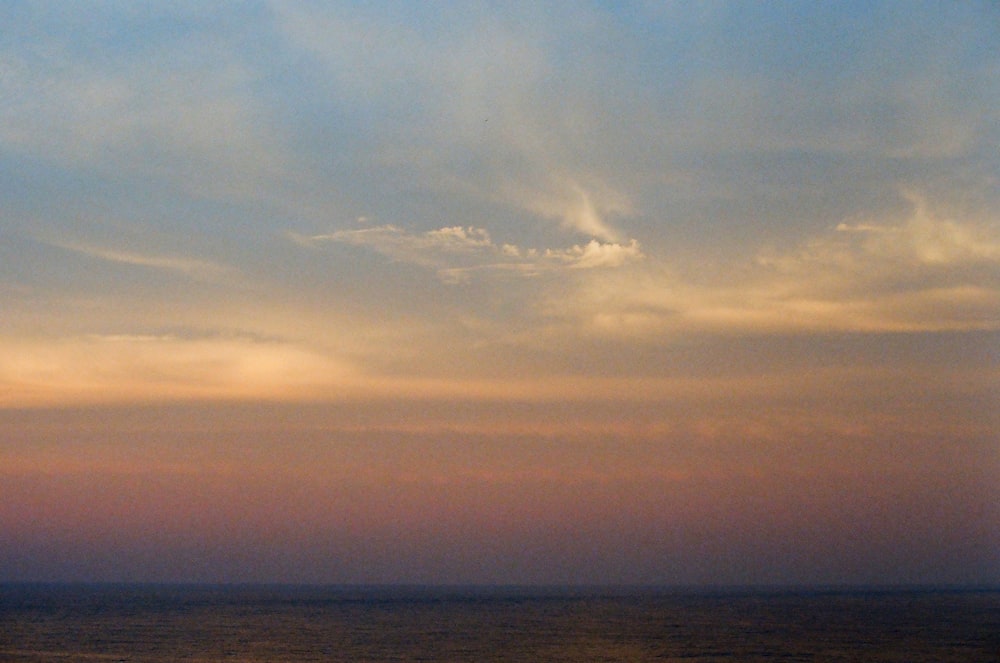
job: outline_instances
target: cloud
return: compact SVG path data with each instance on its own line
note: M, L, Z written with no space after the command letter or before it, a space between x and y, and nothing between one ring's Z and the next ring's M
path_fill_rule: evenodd
M213 280L232 272L231 268L209 261L173 256L151 255L128 251L122 251L83 243L63 242L48 242L55 246L91 257L110 262L149 268L177 273L198 280Z
M291 398L336 390L339 384L355 379L356 373L348 364L287 341L265 340L239 335L189 335L120 333L41 339L0 338L0 405L10 407L50 403L136 401L201 397L232 398Z
M528 210L547 218L558 219L562 227L592 237L610 242L620 241L620 234L604 220L611 213L628 213L632 211L631 205L621 195L604 187L600 189L601 195L596 197L571 179L561 181L554 179L548 189L540 191L523 190L510 192L510 200Z
M550 300L545 309L549 317L597 335L652 337L666 332L707 331L722 333L765 333L847 331L883 332L899 331L983 330L1000 328L1000 229L995 225L943 218L933 213L924 198L910 195L911 213L904 222L844 222L786 252L759 253L753 265L734 265L729 274L719 274L709 283L666 270L663 264L653 261L647 268L605 274L585 281L576 296ZM595 255L612 254L607 247L595 247Z
M436 398L463 401L586 400L597 399L655 401L670 395L674 397L710 396L721 388L752 387L759 393L762 386L725 378L706 382L698 378L645 378L592 375L551 375L546 372L506 376L493 374L443 375L400 373L380 374L327 352L287 339L267 339L245 334L149 332L93 334L43 338L0 337L0 409L59 405L188 401L194 399L341 402L350 401L399 403L399 399ZM437 414L421 410L401 425L413 426L418 419L434 419ZM788 382L773 382L767 388L794 389ZM454 420L444 425L453 430Z
M839 223L832 232L813 239L796 251L782 255L758 257L759 263L781 274L803 277L803 287L809 289L816 281L825 280L830 288L848 292L875 286L906 290L938 287L962 281L971 281L970 270L981 270L988 281L996 281L1000 264L1000 234L995 224L978 224L943 218L932 212L926 200L918 194L903 193L912 208L910 216L902 223L880 223L872 221Z
M364 335L366 358L414 349L412 328L424 329L419 353L444 338L449 348L501 336L538 337L560 349L564 332L663 338L664 331L748 333L989 327L997 324L996 226L921 211L902 221L882 214L898 202L883 183L891 179L978 196L994 201L996 57L984 55L985 20L965 39L969 9L947 9L938 20L916 17L882 41L883 31L910 11L875 12L876 28L859 31L851 12L792 10L806 22L775 20L780 12L754 6L673 7L660 19L610 5L518 5L499 12L478 3L442 13L415 7L276 1L191 16L188 9L133 10L14 9L0 39L0 146L14 159L7 216L15 228L47 223L54 237L114 238L100 246L78 243L61 246L117 268L78 279L96 264L41 252L46 262L7 246L3 277L32 291L5 302L9 328L15 303L25 309L16 329L56 326L65 334L171 324L260 330L339 348ZM423 288L373 274L384 261L334 261L329 255L361 251L422 268L446 282L505 283L488 288ZM165 236L191 230L221 247L255 282L243 288L192 288L182 279L151 278L165 273L208 282L228 272L188 239ZM125 240L110 231L155 225L169 248ZM289 186L300 192L288 215L255 203L281 196ZM356 227L320 234L316 219L357 218L369 218ZM312 253L282 242L275 227L309 229L292 238ZM714 265L685 272L672 252ZM755 243L757 235L785 244L766 253ZM73 22L35 23L38 12ZM471 318L484 327L459 328ZM390 330L371 341L372 328Z
M574 68L570 90L552 84L556 61L563 57L558 44L564 23L548 11L525 6L508 8L501 17L477 7L463 7L442 24L415 25L400 19L399 13L371 8L327 10L316 4L283 1L274 5L279 28L292 47L300 49L323 68L322 84L334 87L337 96L356 100L359 116L350 118L371 142L370 159L409 186L474 200L475 205L500 205L540 217L565 229L608 242L622 241L620 234L609 221L609 215L632 212L630 197L610 177L605 163L580 158L581 145L591 145L604 128L594 120L603 117L588 83L593 73ZM589 10L574 7L569 14L576 20ZM601 156L617 152L609 143ZM377 127L371 124L372 115L382 119Z
M60 10L55 13L40 10L35 20L52 28L43 38L32 32L30 21L14 22L10 29L24 41L23 48L5 52L0 71L0 86L5 102L0 110L0 144L12 153L29 155L63 167L84 168L100 174L136 174L200 195L226 199L258 200L276 193L276 187L289 180L290 158L269 125L268 114L253 96L256 73L239 58L224 34L205 35L189 26L200 24L194 19L179 33L159 32L155 20L122 14L102 17L110 23L126 24L144 46L133 49L88 31L93 18Z
M584 269L607 267L619 267L629 262L644 257L637 241L633 238L628 244L608 243L601 243L594 239L584 246L575 245L569 249L557 250L546 250L545 257L565 261L571 268Z
M862 253L917 266L992 263L1000 260L1000 242L990 236L989 230L947 220L937 220L924 214L922 208L918 208L918 214L906 224L899 226L882 226L867 224L838 224L835 231L840 232L867 235L860 245L831 247L831 253L846 252Z
M456 282L466 280L472 272L508 273L529 276L562 268L579 269L614 268L644 257L638 242L633 239L626 244L600 242L595 239L582 246L576 245L563 249L526 249L510 243L496 244L485 229L474 227L449 226L415 235L395 225L383 225L375 227L336 231L332 233L308 236L292 233L290 238L301 245L314 247L329 242L366 247L395 260L435 269L442 280Z
M493 246L488 233L485 229L470 227L453 226L430 231L425 235L430 241L446 250L463 251L470 248L489 247Z

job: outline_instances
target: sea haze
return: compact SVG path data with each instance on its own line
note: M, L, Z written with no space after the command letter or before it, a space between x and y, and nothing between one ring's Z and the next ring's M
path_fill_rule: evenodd
M239 661L244 662L327 661L887 661L998 661L1000 656L1000 589L713 589L512 587L361 587L166 585L54 585L0 584L0 660L25 663L103 661Z

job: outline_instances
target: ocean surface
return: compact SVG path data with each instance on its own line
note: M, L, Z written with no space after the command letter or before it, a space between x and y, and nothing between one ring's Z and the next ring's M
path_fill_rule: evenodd
M214 586L117 585L0 585L0 660L16 662L177 661L301 662L306 661L685 661L837 661L953 662L1000 661L1000 590L727 590L635 589Z

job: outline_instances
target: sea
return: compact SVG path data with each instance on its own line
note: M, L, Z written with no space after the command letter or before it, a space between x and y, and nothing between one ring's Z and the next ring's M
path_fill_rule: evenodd
M698 662L787 661L1000 662L1000 588L965 589L833 588L712 589L629 587L379 587L0 584L0 661L27 663L124 661L148 663L172 661L215 662L562 661L669 661Z

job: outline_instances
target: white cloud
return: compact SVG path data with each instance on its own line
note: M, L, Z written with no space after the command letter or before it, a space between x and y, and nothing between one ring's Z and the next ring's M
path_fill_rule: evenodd
M941 280L951 281L957 278L967 278L967 270L974 268L994 270L1000 266L1000 229L995 225L969 223L941 217L931 211L926 200L918 194L905 193L912 206L912 214L903 223L879 223L871 221L838 224L833 232L815 238L795 252L777 256L761 256L758 262L783 274L802 277L804 285L822 278L832 285L839 283L847 290L891 281L901 287L932 287Z
M341 230L326 234L310 236L291 235L295 241L306 246L314 246L327 242L339 243L367 247L392 259L428 267L442 267L448 262L448 256L468 255L493 246L487 232L478 228L447 227L418 234L412 234L397 226L390 224L351 230Z
M785 253L760 255L754 265L734 266L732 272L705 283L668 271L654 261L644 270L621 271L585 281L577 295L550 300L545 311L551 318L598 335L652 336L671 331L705 331L747 333L848 331L916 331L1000 329L1000 227L942 218L932 213L923 199L911 196L912 213L904 222L845 222ZM596 245L578 255L582 263L588 255L597 263L615 260L627 247Z
M310 236L291 234L293 241L305 246L315 246L327 242L333 242L367 247L393 259L435 269L443 280L453 282L466 280L473 272L489 272L529 276L561 268L580 269L615 268L644 257L638 242L633 239L626 244L593 240L583 246L577 245L563 249L547 249L523 248L510 243L496 244L485 229L474 227L449 226L414 235L395 225L384 225L376 227L337 231L332 233Z
M430 231L425 234L431 245L436 246L445 251L465 251L480 248L493 248L494 246L487 231L481 228L453 226Z
M632 207L623 195L603 185L592 185L590 192L571 178L550 176L542 179L542 187L536 181L529 185L512 183L501 189L500 200L548 219L556 220L563 228L591 237L609 242L621 241L620 235L605 219L612 214L627 214L632 212Z
M633 239L628 244L610 243L601 243L594 239L584 246L576 245L568 249L558 250L546 250L545 257L562 261L577 269L584 269L604 267L619 267L633 260L641 259L643 255L637 241Z

